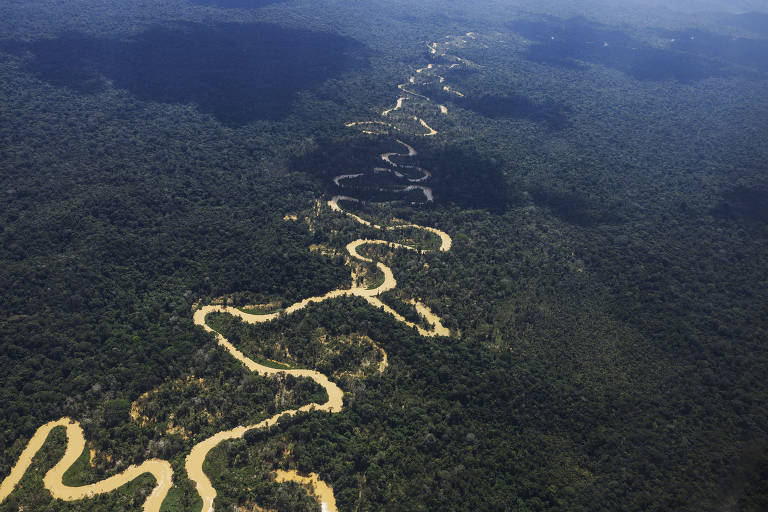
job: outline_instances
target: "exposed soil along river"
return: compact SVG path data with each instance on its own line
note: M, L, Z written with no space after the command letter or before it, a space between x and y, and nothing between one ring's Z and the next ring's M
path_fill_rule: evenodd
M193 320L196 325L215 335L218 345L239 361L250 371L266 377L284 374L313 380L325 390L328 399L323 403L311 403L294 410L286 410L260 422L220 432L194 446L184 462L187 475L194 482L202 500L201 512L212 512L217 492L202 468L207 456L213 448L226 441L241 438L250 430L268 428L277 424L279 417L312 411L339 412L343 409L343 391L323 373L307 369L277 369L262 365L248 357L206 322L207 315L214 312L230 314L252 324L272 321L282 315L289 315L312 304L347 296L360 297L426 337L449 336L451 332L442 325L441 318L416 299L408 300L419 316L427 322L428 328L409 322L377 296L398 286L391 268L360 253L360 248L370 245L386 246L394 251L429 252L410 245L385 240L360 238L347 244L348 261L373 262L385 278L372 289L356 283L354 272L351 286L331 291L321 296L310 297L289 306L280 312L264 314L250 314L233 307L218 305L205 305L194 311ZM43 476L43 484L57 500L75 501L110 492L145 474L151 474L155 480L155 487L142 506L145 512L158 512L173 483L173 471L169 462L154 458L96 483L74 487L63 484L63 476L84 452L86 441L79 423L66 417L45 424L36 431L9 474L0 484L0 504L10 495L26 473L51 432L57 428L64 428L68 437L64 456ZM469 61L447 54L448 49L455 46L462 47L474 34L428 44L431 57L438 61L418 70L406 83L398 86L404 93L393 107L381 113L392 122L374 121L350 122L346 126L359 127L366 133L374 134L370 127L407 133L418 136L431 136L438 133L423 119L405 111L408 104L428 103L437 106L437 112L443 115L448 113L447 107L435 103L428 97L410 90L405 86L426 85L435 81L444 82L439 72L458 66L474 66ZM434 200L432 189L425 185L433 176L429 171L414 165L407 165L392 160L416 157L417 153L413 147L397 139L408 153L383 153L380 158L388 167L373 168L372 173L388 172L407 183L390 191L396 193L420 190L426 203ZM405 223L382 226L344 209L340 202L360 202L357 198L337 194L327 202L330 209L343 214L368 228L383 231L414 229L426 231L440 240L439 251L449 251L452 244L451 236L437 228ZM324 512L335 512L337 508L332 488L316 474L302 475L295 471L277 470L276 482L293 481L305 487L316 497ZM365 173L339 175L332 180L341 189L348 180L366 179ZM382 372L387 368L387 354L381 349L383 359L378 368ZM411 172L419 173L417 177L406 177Z
M52 430L61 427L66 428L67 442L65 453L57 464L47 472L43 479L44 487L50 491L54 498L66 501L73 501L90 498L96 495L110 492L146 473L152 474L155 478L156 486L145 502L143 508L147 512L160 510L161 505L173 483L172 478L173 472L169 462L157 459L150 459L138 466L130 466L123 472L96 483L74 487L63 484L63 476L82 454L87 444L79 423L65 417L57 421L50 422L40 427L35 433L8 476L0 485L0 503L10 494L29 468L35 456L42 447Z
M211 328L206 322L206 317L209 312L220 311L239 316L246 322L252 323L269 320L261 318L268 315L251 315L234 308L224 308L220 306L207 306L195 311L194 323L209 332L215 333L218 344L250 370L264 376L273 376L281 373L313 380L326 390L328 398L324 404L311 403L294 410L284 411L256 424L236 427L236 428L218 433L194 446L185 461L185 469L190 480L194 482L203 502L201 510L205 512L213 512L213 504L217 493L203 469L204 462L210 451L224 441L242 438L248 430L267 428L276 425L280 417L294 415L299 412L316 410L333 413L341 411L343 406L343 391L323 374L313 370L299 369L281 370L262 365L247 357L232 344L220 333ZM294 480L303 483L298 472L283 472L283 481ZM329 500L319 496L323 507L331 512L336 510L334 499ZM323 489L331 489L324 482Z

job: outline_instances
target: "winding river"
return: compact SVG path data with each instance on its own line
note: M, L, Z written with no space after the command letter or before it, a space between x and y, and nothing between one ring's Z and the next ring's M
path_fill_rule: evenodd
M385 246L394 251L428 252L414 246L385 240L360 238L346 245L348 260L375 264L385 279L372 289L357 284L353 273L351 286L333 290L321 296L307 298L291 305L279 313L256 315L246 313L236 308L219 305L205 305L193 312L194 324L214 335L218 344L250 371L266 377L284 374L313 380L325 390L328 399L323 403L311 403L294 410L286 410L256 424L245 425L221 432L195 445L185 460L185 470L202 499L201 512L212 512L217 492L203 468L207 455L217 446L226 441L241 438L250 430L267 428L276 424L281 417L312 411L338 413L343 409L343 391L323 373L306 369L277 369L262 365L247 356L207 323L208 313L224 313L239 317L246 323L270 322L281 316L289 315L312 304L343 297L360 297L426 337L449 336L450 332L426 305L415 299L407 300L430 327L418 325L407 320L379 298L382 293L395 289L397 282L391 268L359 253L363 246ZM150 459L139 465L132 465L120 473L95 483L74 487L63 484L63 476L85 451L86 443L82 428L78 422L66 417L45 424L37 429L9 474L0 484L0 504L10 495L30 468L34 458L55 428L65 428L67 443L64 455L43 477L43 484L57 500L76 501L111 492L145 474L153 475L156 484L143 505L144 512L158 512L173 484L173 471L169 462L158 459ZM427 45L434 62L423 68L398 87L403 93L394 106L380 113L387 121L376 120L346 123L347 127L359 127L365 133L378 135L395 131L426 137L439 133L419 116L407 112L409 103L420 102L436 106L441 115L449 114L446 107L415 91L410 87L445 81L441 73L456 66L473 65L469 61L447 54L452 47L461 46L475 36L471 34ZM372 173L388 172L407 183L390 191L396 193L418 190L422 192L426 203L434 200L432 189L426 185L432 176L430 171L414 165L406 165L392 160L417 157L417 152L413 147L398 139L397 143L406 149L406 153L385 153L379 156L387 167L373 168ZM360 203L359 199L345 195L336 195L327 202L328 207L368 228L385 232L407 229L424 230L440 240L438 251L449 251L452 244L451 236L437 228L405 223L382 226L346 210L341 203ZM293 481L307 488L316 497L324 512L337 512L333 489L316 474L302 475L295 471L277 470L276 482ZM351 180L366 179L367 173L337 175L332 181L341 189ZM387 365L384 351L379 371L384 371ZM456 95L462 95L446 84L443 89ZM418 177L407 177L403 171L419 173Z

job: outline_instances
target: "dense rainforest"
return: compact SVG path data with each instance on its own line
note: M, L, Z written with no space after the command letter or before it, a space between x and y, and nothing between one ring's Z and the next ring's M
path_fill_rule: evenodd
M215 510L320 510L318 502L300 485L275 481L276 469L315 473L332 487L340 510L512 510L527 511L768 510L768 99L768 14L760 2L629 2L437 1L172 0L129 2L27 0L0 3L0 481L6 478L38 426L66 415L82 424L88 444L63 481L70 486L96 482L153 457L171 462L175 483L163 505L165 511L199 511L201 500L185 472L184 460L194 445L218 432L324 399L324 390L306 378L260 376L247 370L192 320L200 304L230 304L264 314L350 284L350 271L342 251L351 240L386 236L328 208L326 200L342 192L365 201L344 206L366 220L398 219L450 233L454 246L440 253L435 239L414 231L401 235L425 252L369 248L362 252L391 266L398 287L380 298L406 320L428 327L409 300L415 297L439 316L452 335L428 338L357 296L335 298L254 326L227 314L209 314L208 322L251 358L267 363L321 371L345 392L341 413L304 412L216 447L204 466L218 492ZM447 113L420 112L437 135L365 133L344 124L378 117L403 94L398 85L435 59L426 44L470 32L476 35L452 46L453 53L476 64L451 70L442 77L460 96L436 84L414 84L413 90L447 106ZM42 477L61 457L68 441L55 429L16 489L0 505L0 511L139 510L155 483L147 474L112 493L70 503L52 498ZM434 201L424 202L419 192L392 194L392 177L381 173L341 188L332 178L382 166L380 153L402 152L402 142L418 150L413 163L430 171ZM372 263L366 279L379 279Z

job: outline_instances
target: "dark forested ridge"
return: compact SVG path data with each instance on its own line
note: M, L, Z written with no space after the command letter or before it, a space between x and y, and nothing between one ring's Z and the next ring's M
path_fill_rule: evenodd
M343 190L369 202L348 207L367 219L397 219L442 229L454 239L450 253L380 252L399 284L382 299L407 318L417 319L406 298L417 297L441 317L453 336L428 339L357 297L324 302L266 324L247 325L226 314L209 319L250 357L324 372L346 392L340 414L307 413L217 447L205 463L217 491L216 510L317 510L317 502L300 485L275 483L274 469L314 472L332 486L340 510L705 510L764 511L768 505L768 281L768 234L766 13L723 9L645 10L637 5L597 9L576 1L558 9L531 2L358 2L195 1L113 5L87 0L72 5L35 0L0 4L0 364L0 479L4 479L38 426L66 415L81 423L89 445L64 480L73 485L95 482L155 456L171 462L175 482L163 510L199 510L200 502L183 466L191 447L215 433L324 398L308 379L267 379L246 371L191 320L194 306L215 302L274 310L342 286L351 279L341 251L353 238L382 236L325 207L325 199L340 192L331 178L381 166L380 153L403 150L390 136L360 134L343 123L377 116L403 93L397 87L431 58L423 43L472 31L478 36L455 52L478 66L444 75L461 97L436 87L417 90L447 106L447 114L422 112L440 132L430 139L405 133L399 139L419 150L412 163L431 170L435 202L413 206L419 195L393 196L391 176L381 174ZM0 510L140 510L153 478L139 479L111 494L69 503L52 499L41 479L67 445L59 428ZM407 232L410 241L430 249L435 241ZM382 349L390 366L379 374Z

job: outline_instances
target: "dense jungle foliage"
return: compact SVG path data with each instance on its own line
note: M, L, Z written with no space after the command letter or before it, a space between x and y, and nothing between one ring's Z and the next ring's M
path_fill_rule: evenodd
M191 446L219 431L262 420L280 411L324 400L324 391L307 379L259 377L246 370L191 320L195 306L215 302L265 306L266 312L350 283L342 251L351 240L384 236L326 208L327 197L339 193L332 176L372 170L383 152L403 152L396 137L419 150L414 163L432 171L435 203L415 204L420 194L389 195L386 175L343 190L368 202L344 206L380 223L395 218L441 229L454 237L451 252L365 250L391 266L399 286L381 299L413 322L418 316L406 299L418 298L441 317L453 336L427 339L357 297L328 301L255 327L221 314L209 319L250 358L323 371L346 392L342 413L304 413L215 448L204 466L218 491L215 510L320 510L305 488L273 481L275 468L317 473L333 487L340 510L703 511L760 512L768 506L768 16L758 1L613 2L391 1L162 0L150 2L15 0L0 3L0 433L0 479L5 478L38 426L66 415L82 423L89 446L64 480L72 485L94 482L155 456L172 462L175 483L163 510L198 511L201 503L183 468ZM433 114L436 137L365 135L344 124L376 118L399 98L398 85L431 60L424 43L473 31L478 37L454 53L479 64L444 77L464 98L422 87L449 107L448 115ZM147 475L108 495L70 503L54 500L41 481L64 451L65 435L56 429L15 491L0 506L0 511L139 510L154 481ZM435 249L436 240L405 232L418 247ZM389 367L378 372L385 351Z

